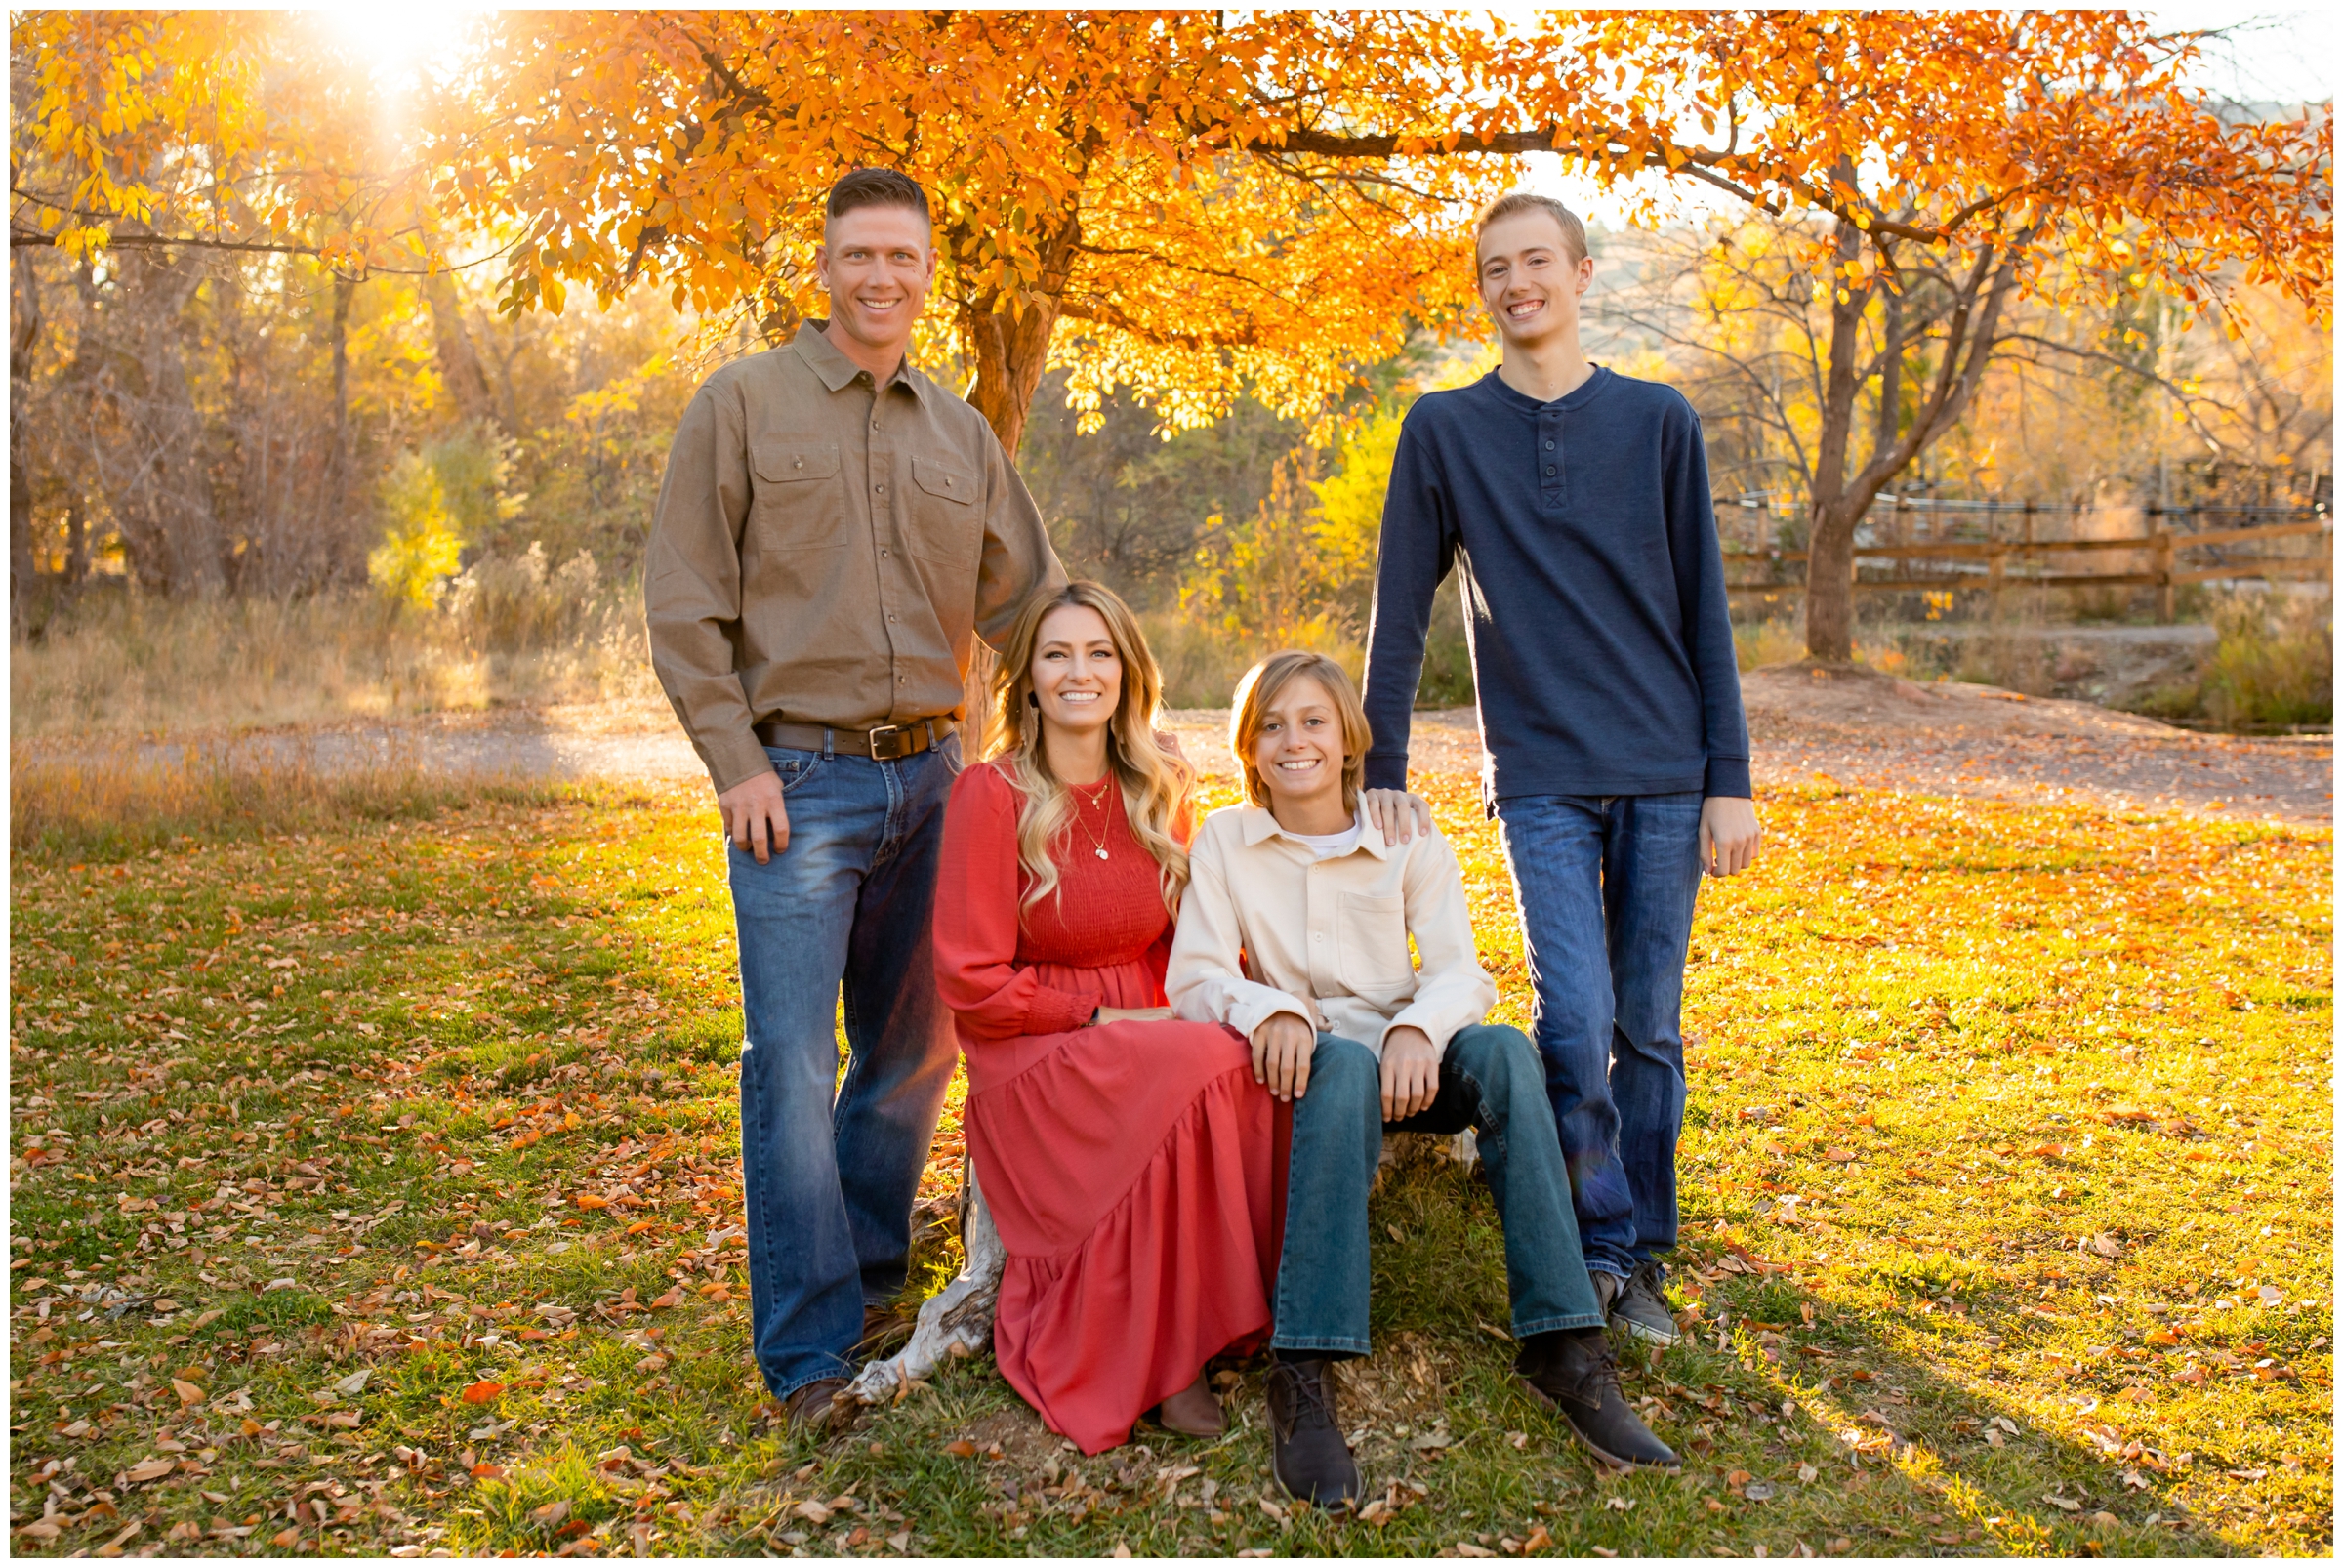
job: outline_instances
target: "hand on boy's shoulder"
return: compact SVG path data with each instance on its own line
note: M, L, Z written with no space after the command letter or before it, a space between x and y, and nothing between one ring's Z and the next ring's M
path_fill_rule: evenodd
M1407 843L1418 837L1433 838L1438 836L1427 802L1422 798L1405 790L1368 789L1360 793L1360 808L1366 828L1382 833L1386 847Z

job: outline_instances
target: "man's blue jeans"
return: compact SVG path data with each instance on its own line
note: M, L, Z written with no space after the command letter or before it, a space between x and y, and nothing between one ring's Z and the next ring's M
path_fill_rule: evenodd
M1514 1336L1601 1326L1603 1319L1582 1257L1562 1153L1546 1107L1541 1064L1528 1039L1510 1026L1473 1025L1455 1034L1442 1060L1437 1097L1430 1108L1390 1126L1392 1131L1454 1133L1473 1127L1502 1224ZM1368 1046L1321 1032L1314 1048L1306 1092L1294 1102L1285 1229L1274 1311L1273 1349L1344 1357L1368 1354L1370 1285L1369 1202L1383 1137L1378 1061Z
M930 919L946 800L960 763L957 737L927 752L888 763L847 754L766 748L783 784L791 833L789 847L763 865L735 846L729 849L729 877L737 923L746 1034L741 1062L742 1143L754 1352L769 1389L781 1396L818 1379L852 1376L848 1354L862 1336L864 1306L889 1299L906 1280L912 1207L957 1055L952 1018L935 994ZM842 983L849 1064L839 1083L836 1022Z
M1675 1160L1686 1099L1680 1014L1684 969L1702 871L1699 844L1700 792L1642 796L1541 796L1499 800L1497 809L1524 924L1525 953L1534 989L1534 1030L1570 1176L1588 1267L1625 1277L1637 1263L1674 1248L1678 1227Z

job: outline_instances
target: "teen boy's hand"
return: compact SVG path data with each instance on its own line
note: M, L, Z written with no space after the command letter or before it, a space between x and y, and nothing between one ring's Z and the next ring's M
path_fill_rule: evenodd
M1371 789L1360 792L1360 802L1366 822L1382 832L1387 846L1409 842L1418 834L1429 837L1433 829L1428 803L1419 797L1402 790Z
M1280 1101L1290 1102L1305 1095L1316 1034L1311 1024L1294 1013L1280 1011L1262 1022L1252 1034L1253 1065L1255 1082L1265 1085Z
M1704 801L1698 831L1703 867L1712 876L1726 877L1747 869L1753 862L1759 846L1760 827L1751 800L1711 796Z
M1380 1074L1382 1112L1384 1122L1397 1122L1429 1109L1437 1095L1441 1053L1422 1030L1402 1024L1387 1031L1383 1040Z

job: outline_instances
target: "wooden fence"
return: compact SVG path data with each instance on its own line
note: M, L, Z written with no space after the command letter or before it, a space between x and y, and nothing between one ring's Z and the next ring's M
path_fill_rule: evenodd
M1935 502L1883 497L1857 531L1852 587L1858 592L1988 592L1995 599L2008 588L2157 588L2160 619L2172 620L2176 589L2189 584L2240 580L2330 580L2331 546L2274 555L2259 549L2240 559L2233 547L2295 540L2331 540L2332 519L2324 508L2137 508L2150 532L2088 538L2072 531L2105 513L2026 503ZM1804 592L1803 579L1785 575L1784 568L1805 563L1805 551L1758 548L1725 549L1728 566L1763 566L1764 576L1730 583L1732 594L1772 596ZM1756 531L1762 540L1782 515L1771 498L1719 498L1714 504L1726 538L1742 532L1733 514L1763 508ZM2118 552L2143 557L2108 570L2046 570L2056 557L2092 558ZM2196 523L2268 516L2285 519L2208 529ZM1886 573L1865 574L1866 563L1886 563ZM2205 562L2199 555L2209 550L2221 557ZM2067 536L2039 537L2047 529Z

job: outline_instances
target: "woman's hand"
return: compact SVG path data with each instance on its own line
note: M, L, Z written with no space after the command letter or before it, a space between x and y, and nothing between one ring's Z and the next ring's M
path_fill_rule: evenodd
M1383 1040L1380 1072L1382 1114L1385 1122L1397 1122L1429 1109L1437 1095L1441 1053L1423 1031L1414 1026L1401 1025L1388 1030Z
M1171 1007L1155 1007L1135 1009L1122 1009L1099 1007L1091 1020L1092 1025L1126 1021L1168 1020L1175 1016Z
M1317 1032L1308 1022L1292 1012L1278 1012L1256 1027L1252 1036L1253 1063L1255 1082L1265 1085L1280 1101L1288 1102L1305 1095Z

